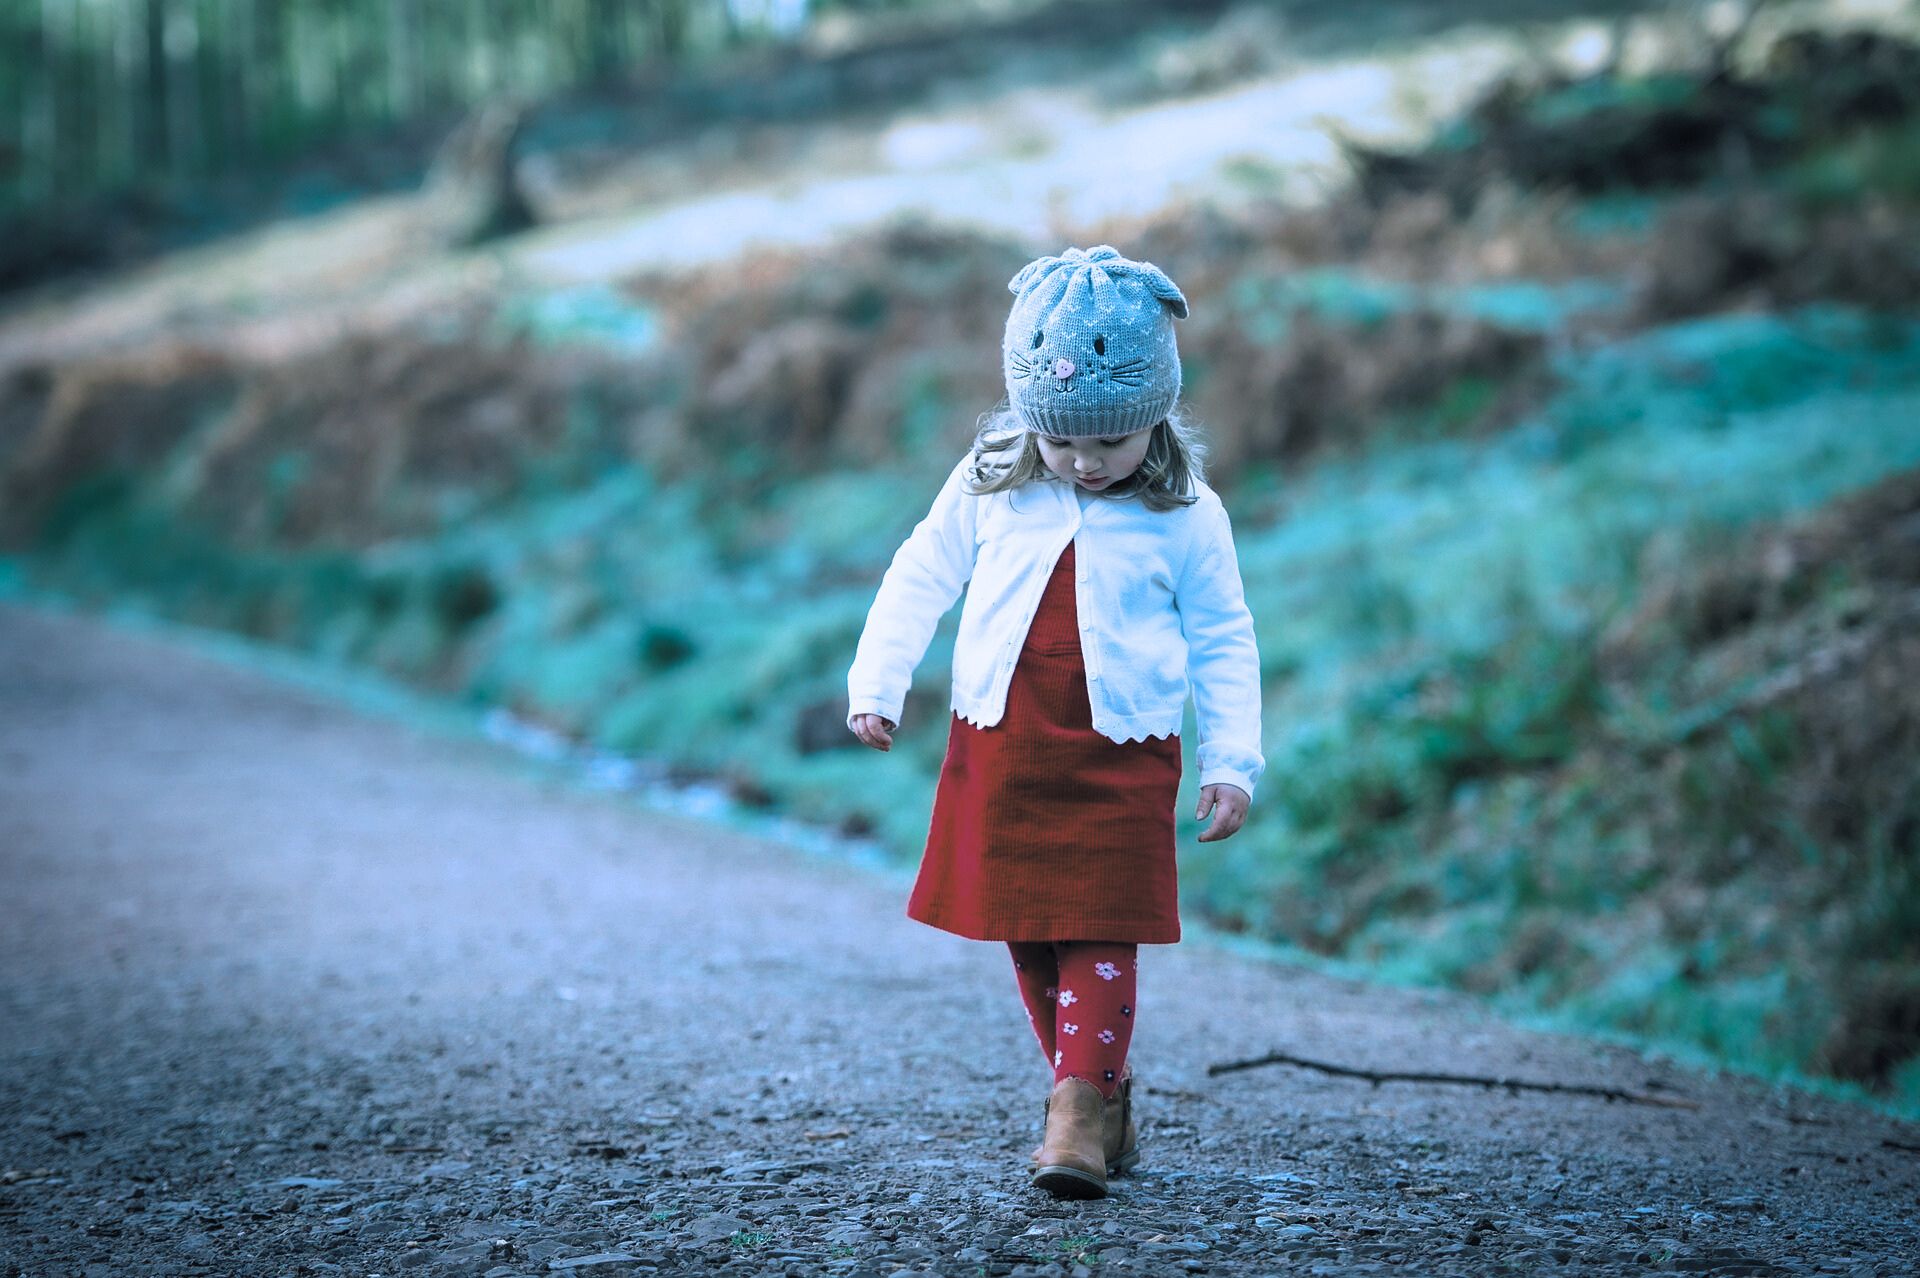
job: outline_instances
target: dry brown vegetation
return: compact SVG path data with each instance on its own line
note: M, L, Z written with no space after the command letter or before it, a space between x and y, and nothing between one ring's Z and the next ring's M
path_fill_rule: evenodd
M182 514L238 544L364 546L390 536L429 533L440 527L449 497L493 499L516 487L529 463L563 436L577 359L532 357L523 347L434 342L405 334L351 337L317 355L269 365L194 347L14 376L6 401L13 420L35 419L6 461L7 534L29 537L64 495L83 483L143 476Z
M1659 782L1647 794L1652 820L1649 854L1674 845L1695 849L1658 896L1673 927L1689 912L1708 914L1703 897L1722 891L1753 906L1756 926L1785 913L1830 920L1834 932L1789 960L1814 971L1846 955L1873 955L1862 976L1833 981L1839 994L1816 1063L1823 1071L1880 1085L1892 1067L1920 1052L1920 921L1903 912L1919 893L1920 793L1914 774L1920 759L1920 473L1908 470L1788 525L1758 530L1725 556L1691 558L1682 566L1651 570L1644 602L1606 636L1600 650L1603 676L1633 699L1699 707L1676 739L1641 746ZM1735 834L1722 842L1701 842L1687 826L1703 819ZM1721 754L1771 761L1764 768L1718 766ZM1864 889L1874 903L1863 911L1848 902ZM1615 762L1601 765L1612 776L1628 772Z

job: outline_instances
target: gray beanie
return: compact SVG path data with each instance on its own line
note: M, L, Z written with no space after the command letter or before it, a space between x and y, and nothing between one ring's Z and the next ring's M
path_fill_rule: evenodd
M1016 295L1003 337L1003 369L1010 406L1028 431L1062 437L1110 436L1131 433L1161 422L1178 398L1181 376L1172 320L1189 314L1185 298L1165 273L1151 264L1126 259L1108 245L1087 249L1069 248L1060 256L1037 258L1012 278L1008 288Z

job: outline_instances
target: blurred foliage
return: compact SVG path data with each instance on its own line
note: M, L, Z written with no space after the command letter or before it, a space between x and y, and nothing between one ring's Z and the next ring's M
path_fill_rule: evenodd
M1350 145L1361 190L1372 201L1426 189L1441 192L1464 213L1491 184L1512 183L1534 190L1568 188L1591 196L1625 188L1664 189L1745 178L1756 169L1781 167L1813 149L1828 150L1836 139L1907 126L1920 110L1920 47L1895 36L1868 30L1838 33L1804 29L1775 41L1757 67L1678 68L1631 76L1610 69L1578 78L1556 71L1504 79L1426 150L1401 155Z
M285 215L307 215L371 195L414 189L430 174L442 185L476 121L527 106L524 132L506 138L494 157L508 179L518 159L539 155L543 172L563 179L673 140L697 139L713 159L715 125L744 131L913 101L942 81L979 83L1007 61L1043 54L1059 66L1098 67L1120 49L1213 20L1235 0L1187 0L1175 7L1090 0L470 0L448 4L411 0L9 0L0 6L0 292L119 265ZM510 224L532 225L544 212L531 198ZM1232 49L1233 18L1219 24Z
M535 98L748 44L793 36L805 22L809 4L733 0L491 0L484 4L432 4L409 0L95 0L91 2L0 5L0 47L7 51L8 74L0 78L0 126L21 144L6 201L30 204L128 185L206 179L293 156L327 142L467 109L500 95Z

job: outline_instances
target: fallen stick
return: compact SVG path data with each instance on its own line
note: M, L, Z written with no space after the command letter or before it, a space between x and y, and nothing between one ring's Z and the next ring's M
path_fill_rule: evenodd
M1461 1084L1505 1088L1512 1094L1522 1090L1599 1096L1610 1102L1616 1100L1673 1108L1698 1109L1698 1102L1677 1098L1666 1098L1609 1087L1523 1080L1499 1077L1422 1072L1381 1072L1342 1066L1273 1051L1264 1057L1213 1064L1206 1070L1209 1076L1272 1065L1291 1065L1340 1076L1367 1080L1376 1086L1389 1081Z

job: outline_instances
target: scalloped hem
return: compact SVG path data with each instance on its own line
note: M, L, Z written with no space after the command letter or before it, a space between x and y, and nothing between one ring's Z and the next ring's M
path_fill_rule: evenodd
M1150 740L1165 739L1172 739L1178 736L1178 728L1159 732L1152 732L1143 729L1134 734L1123 737L1115 737L1108 733L1102 731L1101 735L1120 744L1125 744ZM1096 731L1101 731L1096 726Z
M952 712L956 718L979 730L985 730L997 725L998 719L993 723L982 722L980 718L961 710L957 707L953 707Z
M1144 728L1132 730L1128 735L1117 736L1096 726L1093 730L1106 739L1117 744L1130 744L1152 740L1173 739L1178 737L1179 727L1155 732ZM978 730L988 730L998 725L1000 719L996 717L992 723L983 721L983 716L968 712L954 705L950 711L957 718Z

